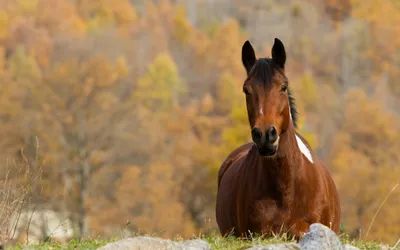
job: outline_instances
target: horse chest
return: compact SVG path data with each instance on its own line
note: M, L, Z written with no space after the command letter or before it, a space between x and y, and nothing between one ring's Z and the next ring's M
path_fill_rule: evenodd
M312 220L309 213L300 214L296 213L294 208L289 208L289 207L276 202L276 200L270 199L264 199L255 201L253 207L251 215L249 219L249 229L253 231L258 232L266 236L272 236L273 234L286 233L297 238L301 236L303 233L307 232Z
M284 232L290 230L291 224L295 216L289 208L277 203L274 199L266 199L255 201L249 220L249 228L255 231L263 233L261 234L270 235L272 231L275 233L280 232Z

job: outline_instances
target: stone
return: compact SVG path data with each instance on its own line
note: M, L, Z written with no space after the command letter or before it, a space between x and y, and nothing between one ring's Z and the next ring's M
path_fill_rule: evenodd
M208 243L200 239L183 241L184 242L176 242L169 240L158 238L143 236L138 236L136 237L123 239L106 245L102 247L98 248L98 250L149 250L153 249L178 250L212 250Z
M343 250L360 250L360 249L356 247L349 244L344 244L343 246Z
M386 244L380 244L379 246L381 250L389 250L400 249L400 246L397 245L393 246L393 248Z
M340 240L334 232L324 225L319 223L315 223L310 225L309 232L304 235L301 239L298 244L302 250L317 250L319 249L342 250L343 248Z
M246 249L247 250L300 250L300 247L295 243L283 243L285 244L280 244L262 245L256 245Z
M207 242L203 240L197 239L193 239L195 240L189 240L183 241L180 245L185 248L181 248L183 249L194 250L201 250L199 249L206 250L212 250L212 249L208 243L209 242Z

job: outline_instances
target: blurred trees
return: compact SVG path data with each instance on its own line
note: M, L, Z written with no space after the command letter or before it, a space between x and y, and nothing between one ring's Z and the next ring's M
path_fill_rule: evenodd
M399 132L400 124L398 115L385 111L379 100L373 97L368 97L361 89L352 89L345 95L344 118L333 142L334 148L330 162L338 188L341 194L343 218L343 223L352 233L355 238L359 235L359 227L362 235L366 233L378 208L394 186L399 181L400 171L400 155ZM381 209L369 233L369 239L377 239L386 242L393 241L395 233L400 231L399 217L393 214L393 209L399 206L399 198L400 190L395 190Z
M332 172L339 188L345 228L356 237L359 229L365 233L380 203L399 179L399 121L400 10L395 1L328 0L324 1L305 0L263 1L222 0L218 1L128 1L82 1L52 0L14 1L0 0L0 121L2 141L0 145L2 158L21 157L20 147L33 167L40 163L43 171L43 197L48 205L67 214L73 223L76 236L99 235L113 236L124 228L139 232L158 233L163 237L186 236L215 229L214 212L217 170L227 155L236 147L251 140L242 86L246 76L241 61L241 46L246 39L250 39L259 56L269 56L274 36L282 39L288 52L287 70L299 113L299 132L304 135ZM400 217L395 213L400 208L398 189L389 197L372 226L368 238L393 242L398 236Z

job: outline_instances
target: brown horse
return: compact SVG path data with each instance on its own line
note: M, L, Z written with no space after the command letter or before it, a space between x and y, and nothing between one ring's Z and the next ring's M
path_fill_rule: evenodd
M272 58L265 58L257 59L252 45L246 40L242 48L242 61L247 72L247 78L242 86L246 97L248 117L251 129L252 142L241 146L234 150L221 165L218 175L218 189L216 205L216 217L220 232L224 236L230 233L238 237L246 237L250 233L256 233L267 236L286 232L288 236L299 240L308 229L312 223L322 223L338 233L340 220L340 203L336 187L327 169L323 164L314 154L305 139L296 132L297 125L296 121L297 115L293 98L289 89L289 83L285 73L286 52L283 43L276 37L272 50Z

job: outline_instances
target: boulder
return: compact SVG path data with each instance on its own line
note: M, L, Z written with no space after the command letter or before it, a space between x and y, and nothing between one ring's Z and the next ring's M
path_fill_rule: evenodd
M316 250L321 249L340 250L344 249L337 235L330 229L324 225L319 223L315 223L310 226L309 232L304 235L301 239L298 244L302 250Z
M200 239L183 241L184 242L177 242L169 240L158 238L143 236L138 236L136 237L123 239L119 241L108 244L102 247L98 248L98 250L149 250L153 249L178 250L212 250L208 243Z

